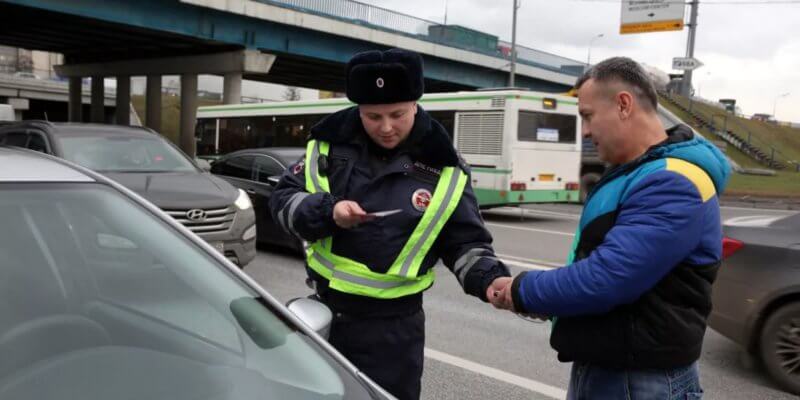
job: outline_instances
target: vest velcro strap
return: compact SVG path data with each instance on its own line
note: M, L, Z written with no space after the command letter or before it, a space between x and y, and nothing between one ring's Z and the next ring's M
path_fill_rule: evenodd
M315 140L310 140L307 145L305 161L306 165L305 171L306 185L306 189L309 193L330 192L327 174L323 175L319 173L319 160L321 155L327 157L329 150L329 143Z
M317 273L329 280L329 287L344 292L378 298L394 298L420 292L426 289L433 283L434 277L433 269L421 277L409 278L388 274L383 274L374 272L364 265L343 257L333 255L316 243L309 248L308 264Z

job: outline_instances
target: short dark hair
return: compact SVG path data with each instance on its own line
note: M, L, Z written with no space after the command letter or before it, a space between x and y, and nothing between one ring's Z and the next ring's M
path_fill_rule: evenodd
M589 79L593 79L597 82L604 83L619 82L627 85L631 87L633 93L641 103L655 111L658 105L657 92L650 78L643 68L635 61L626 57L615 57L604 60L592 67L583 74L576 82L575 88L578 89Z

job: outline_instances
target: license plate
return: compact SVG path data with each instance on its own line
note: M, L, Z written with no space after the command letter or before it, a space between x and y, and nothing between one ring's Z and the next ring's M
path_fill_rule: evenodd
M212 247L214 247L219 253L224 255L224 243L222 242L211 242Z

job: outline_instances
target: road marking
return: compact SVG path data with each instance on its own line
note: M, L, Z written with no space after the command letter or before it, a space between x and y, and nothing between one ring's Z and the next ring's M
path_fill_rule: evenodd
M424 351L425 356L434 360L467 370L484 376L529 390L554 399L565 399L567 394L566 390L516 375L497 369L489 367L455 356L426 347Z
M571 213L565 212L560 212L536 209L522 208L523 211L527 214L536 214L556 216L565 217L571 219L576 220L580 219L580 214ZM520 208L506 207L496 209L499 211L505 211L519 213Z
M532 270L551 270L557 268L557 267L550 266L538 264L523 262L515 260L512 260L501 258L500 259L503 263L511 266L515 266L520 268Z
M493 226L502 228L519 230L550 234L574 237L574 234L565 232L556 231L540 229L533 228L521 227L511 225L492 223L485 222L484 224L488 226Z
M781 213L789 215L792 215L798 212L797 210L785 210L775 209L753 208L746 207L724 206L720 206L721 209L733 210L746 211L752 212L754 214L765 212Z
M771 223L786 217L781 215L775 216L756 215L752 216L744 216L731 218L722 222L725 225L757 227L763 227L767 226Z
M508 255L496 253L497 257L506 264L516 266L524 269L541 270L548 270L563 267L565 263L560 263L548 261L530 259Z

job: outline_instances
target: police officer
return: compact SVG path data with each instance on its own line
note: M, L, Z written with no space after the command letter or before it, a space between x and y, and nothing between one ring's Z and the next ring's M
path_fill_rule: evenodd
M434 264L440 259L456 276L464 291L485 301L487 291L496 278L509 276L508 270L494 255L489 232L485 229L470 182L469 172L454 148L447 131L416 103L423 93L423 64L419 54L393 48L387 51L369 51L355 55L346 67L347 97L358 105L328 116L312 128L305 158L288 168L272 194L271 209L275 221L288 232L308 242L307 268L319 296L335 313L328 341L355 365L392 394L401 399L419 399L425 334L421 294L434 283Z

